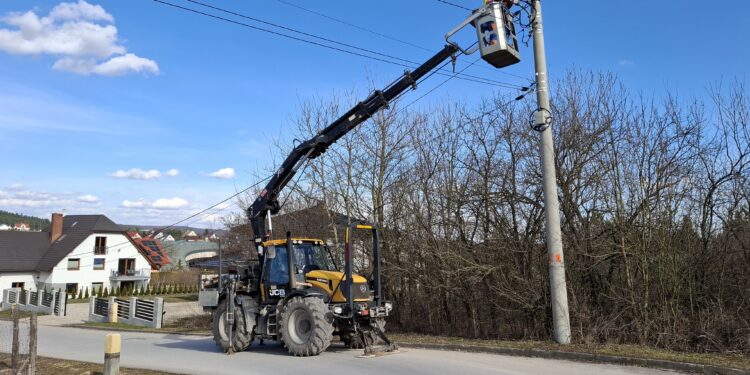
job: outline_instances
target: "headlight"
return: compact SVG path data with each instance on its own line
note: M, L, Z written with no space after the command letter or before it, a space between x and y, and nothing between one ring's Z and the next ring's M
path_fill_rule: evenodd
M340 306L335 306L333 309L333 311L334 313L339 315L342 314L343 310L344 309Z
M385 302L384 305L385 309L388 311L392 310L392 303L390 302Z

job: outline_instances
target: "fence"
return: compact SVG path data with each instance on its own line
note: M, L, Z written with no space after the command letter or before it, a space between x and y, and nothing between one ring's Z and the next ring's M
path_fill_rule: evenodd
M117 322L126 324L156 328L161 328L163 319L163 299L158 297L153 300L148 300L132 297L127 299L111 297L107 298L102 298L91 296L90 300L89 317L88 321L93 322L109 322L109 313L114 303L117 303Z
M14 308L11 320L4 320L0 319L0 375L7 375L36 374L37 346L37 325L36 312L31 315L20 319L20 310Z
M19 310L48 314L50 315L63 316L66 314L67 300L67 294L59 291L47 291L45 290L31 291L19 288L3 289L3 297L0 303L0 310L8 309L15 304Z

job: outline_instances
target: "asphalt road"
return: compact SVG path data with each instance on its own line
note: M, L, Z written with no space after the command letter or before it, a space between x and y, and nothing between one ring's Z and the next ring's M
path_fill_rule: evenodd
M210 337L126 332L122 332L122 366L151 369L190 374L319 374L324 373L361 374L577 374L609 375L622 374L676 374L672 372L633 367L579 363L567 361L516 357L487 354L411 349L403 349L398 353L372 358L360 358L362 350L349 350L337 344L319 356L308 358L296 358L288 355L285 350L275 344L260 346L256 343L249 351L228 356L219 352ZM102 363L105 331L63 327L40 326L38 352L42 356Z

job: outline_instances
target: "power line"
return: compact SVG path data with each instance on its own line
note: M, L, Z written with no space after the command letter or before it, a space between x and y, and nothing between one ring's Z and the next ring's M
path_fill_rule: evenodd
M176 8L224 21L280 36L349 54L412 69L415 67L404 63L419 65L417 62L345 43L328 38L309 33L277 24L208 4L195 0L186 0L186 1L225 13L289 31L330 43L336 44L343 47L365 52L361 53L321 43L295 36L264 28L212 14L195 9L186 7L163 0L153 0L156 2ZM505 88L518 88L518 86L510 83L499 81L484 77L480 77L466 74L462 74L458 79L479 83L489 84ZM437 73L443 75L450 75L450 73ZM377 56L367 55L373 54Z
M456 4L452 2L444 0L436 0L436 1L458 8L469 11L472 11L472 9L468 8L458 4Z

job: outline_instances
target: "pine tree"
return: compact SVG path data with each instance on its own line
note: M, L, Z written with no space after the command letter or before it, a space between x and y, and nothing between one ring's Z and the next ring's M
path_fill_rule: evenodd
M103 288L103 292L101 293L101 297L104 298L110 297L109 296L109 292L107 287L106 286Z
M89 291L88 287L86 287L84 292L83 297L85 299L89 299L90 295L89 296Z
M77 299L83 299L83 289L79 288L78 290L78 294Z

